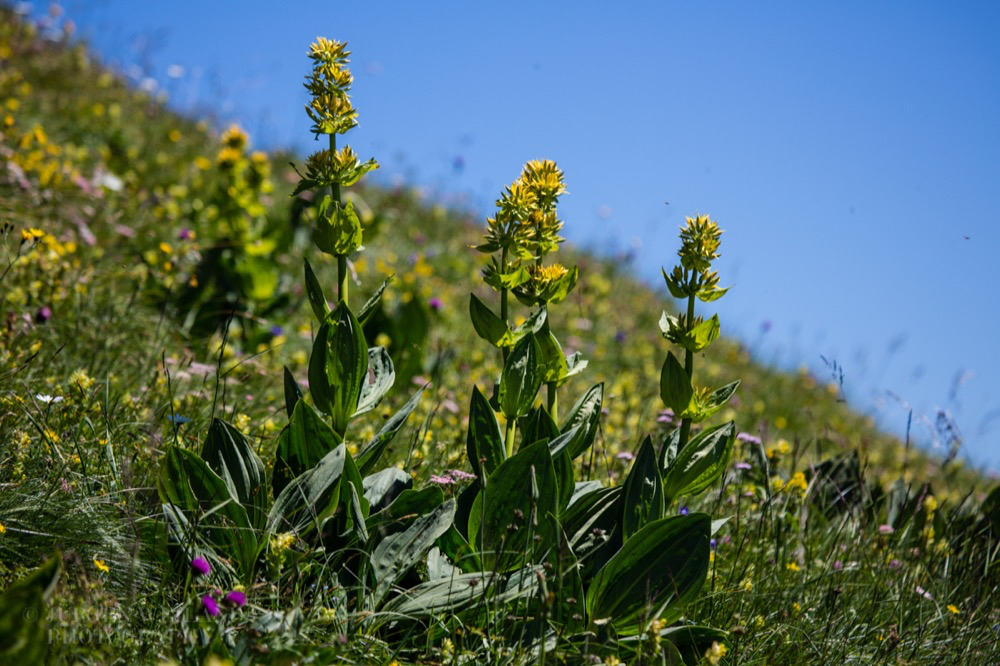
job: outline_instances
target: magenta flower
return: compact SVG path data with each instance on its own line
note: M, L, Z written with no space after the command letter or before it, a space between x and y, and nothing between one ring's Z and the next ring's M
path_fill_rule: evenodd
M883 535L894 534L894 528L890 525L884 524L879 526L879 533Z
M838 571L842 570L843 566L842 562L839 560L835 560L833 564L833 569L837 571Z
M469 473L462 470L454 469L447 472L447 473L455 482L470 480L475 478L475 475Z
M211 567L208 561L202 557L196 557L191 561L191 566L197 575L207 576L211 571Z
M753 435L749 433L742 432L737 435L737 440L747 443L754 444L761 444L761 438L757 436Z
M429 304L432 309L436 311L440 311L443 307L443 301L436 297L434 297L429 300Z
M753 467L748 463L742 461L737 463L736 462L735 468L738 470L749 470Z
M53 312L48 306L44 306L40 308L36 314L35 318L38 323L44 323L51 319Z
M243 607L246 603L246 596L242 591L236 590L232 590L223 597L223 601L228 604L235 607Z
M201 599L202 610L208 615L214 617L218 615L220 611L218 603L211 595L203 595Z

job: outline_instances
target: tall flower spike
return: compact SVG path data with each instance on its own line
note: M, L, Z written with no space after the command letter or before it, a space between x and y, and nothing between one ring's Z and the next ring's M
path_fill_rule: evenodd
M312 130L314 134L342 134L357 125L357 114L350 101L348 93L353 83L353 77L346 66L350 52L346 50L346 43L319 37L310 47L309 56L314 62L312 71L306 78L305 87L313 98L305 108L307 113L314 124Z

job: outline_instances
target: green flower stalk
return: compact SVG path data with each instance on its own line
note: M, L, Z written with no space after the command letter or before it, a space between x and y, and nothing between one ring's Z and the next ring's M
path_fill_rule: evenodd
M678 316L662 315L660 325L663 337L685 350L683 368L670 351L661 373L661 398L681 419L678 450L682 450L689 440L692 424L701 422L722 408L738 387L739 380L713 391L704 388L695 389L693 384L694 354L702 351L718 338L721 330L718 316L714 315L708 320L695 316L695 298L707 303L716 300L726 294L727 288L720 288L718 274L711 269L712 261L720 256L718 252L722 230L708 215L699 215L693 218L687 217L680 234L682 245L678 253L681 262L669 274L664 270L663 275L671 295L676 298L686 300L686 313Z
M558 420L558 387L587 365L576 353L568 359L549 328L548 307L564 300L576 284L578 273L576 267L569 269L558 263L546 263L546 257L557 250L564 239L558 235L563 225L556 212L559 197L566 192L562 170L551 160L537 160L526 163L517 181L505 188L497 203L497 215L488 219L485 240L476 249L491 256L483 272L483 281L501 294L499 316L473 295L470 302L470 314L478 334L501 350L505 370L499 385L501 394L507 386L503 377L525 379L528 375L547 387L547 411L553 422ZM508 455L513 454L515 420L526 415L520 412L531 407L533 395L516 402L521 406L515 410L513 401L501 408L509 424L505 437ZM536 308L524 324L513 330L510 325L509 295L511 291L525 307ZM531 344L519 345L525 337L531 337Z
M329 136L329 148L317 151L308 157L305 175L300 174L301 180L293 195L308 189L324 189L329 187L330 192L320 203L313 239L319 249L338 258L338 300L348 302L348 277L347 258L362 246L362 228L359 218L350 202L344 205L341 196L342 187L353 185L366 173L379 167L373 158L362 163L352 149L346 145L338 151L336 136L345 133L357 125L357 112L353 107L348 93L353 83L353 76L346 67L350 53L344 43L320 37L310 46L309 57L313 62L312 72L306 77L305 86L312 98L304 109L313 122L312 131L318 140L321 133Z

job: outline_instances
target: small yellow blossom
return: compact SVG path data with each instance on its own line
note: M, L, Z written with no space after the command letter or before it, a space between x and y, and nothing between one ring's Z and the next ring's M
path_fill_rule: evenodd
M958 615L960 614L960 609L956 606L953 604L948 604L946 607L949 612L953 614Z
M797 572L801 570L800 569L799 565L795 562L788 562L790 563L786 564L786 569L793 572Z
M727 653L726 645L713 641L712 646L704 653L704 659L711 665L716 666Z
M94 564L98 570L104 573L109 573L110 569L103 559L94 558L93 561Z
M612 655L605 658L604 662L605 666L621 666L622 663L618 657Z
M45 232L37 228L30 228L21 230L22 240L26 242L35 240L43 238L45 236Z
M938 505L936 498L932 495L928 495L923 502L923 506L927 513L933 513L937 509Z
M6 529L5 525L1 522L0 523L0 534L5 534L7 530Z

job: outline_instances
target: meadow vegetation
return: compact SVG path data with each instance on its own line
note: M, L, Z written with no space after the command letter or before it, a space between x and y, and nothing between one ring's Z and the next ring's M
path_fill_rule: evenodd
M554 161L526 156L488 218L444 207L413 189L370 182L377 161L357 156L344 141L357 122L346 44L318 37L302 60L317 151L306 157L256 151L244 129L181 116L96 61L57 12L35 22L0 8L0 663L726 664L986 664L998 661L1000 490L979 472L883 433L845 403L837 378L762 367L711 312L714 299L740 297L711 267L725 246L722 222L691 212L676 247L664 249L664 285L643 285L617 257L595 257L563 244L558 206L566 178Z

